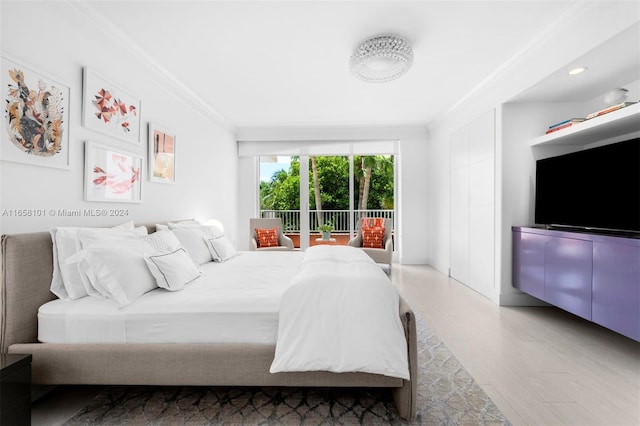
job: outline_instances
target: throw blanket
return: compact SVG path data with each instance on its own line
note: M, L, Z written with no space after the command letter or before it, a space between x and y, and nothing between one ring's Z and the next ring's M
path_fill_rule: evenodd
M385 273L361 249L345 246L316 246L308 249L292 284L283 295L280 308L278 334L275 357L270 369L270 373L301 371L363 372L385 375L409 380L407 345L399 315L399 294Z

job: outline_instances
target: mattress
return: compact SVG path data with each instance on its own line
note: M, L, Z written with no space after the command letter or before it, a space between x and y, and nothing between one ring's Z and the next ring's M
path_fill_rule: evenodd
M289 286L304 256L303 252L242 252L237 256L223 263L211 262L200 266L203 275L180 292L171 292L159 288L145 294L128 306L120 308L114 300L89 296L74 300L54 300L41 306L38 313L38 340L45 343L247 343L276 344L279 308L282 294Z

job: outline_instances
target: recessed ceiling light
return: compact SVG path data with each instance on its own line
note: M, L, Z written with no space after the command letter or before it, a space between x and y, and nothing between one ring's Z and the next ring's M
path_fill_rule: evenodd
M587 70L587 67L583 66L579 66L581 67L577 67L570 70L568 74L570 75L574 75L579 74Z

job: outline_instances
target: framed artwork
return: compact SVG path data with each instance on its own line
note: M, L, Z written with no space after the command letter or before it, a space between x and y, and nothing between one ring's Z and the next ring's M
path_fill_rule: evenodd
M140 144L141 122L141 101L132 96L128 92L105 79L88 67L84 67L83 84L83 126L132 143Z
M143 158L139 155L91 142L86 142L85 149L85 201L91 201L133 203L142 202L142 186L141 179Z
M176 138L173 133L161 127L154 123L149 123L148 139L149 149L149 166L149 179L152 182L169 183L175 183L175 148Z
M64 169L69 169L69 105L70 91L69 87L31 67L2 56L0 82L4 98L5 124L0 140L0 153L2 160Z

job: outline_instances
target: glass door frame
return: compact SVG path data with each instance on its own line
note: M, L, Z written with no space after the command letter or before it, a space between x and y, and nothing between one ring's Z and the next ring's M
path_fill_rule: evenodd
M298 155L300 166L300 184L299 188L300 202L300 250L303 251L310 247L310 236L311 232L310 221L310 211L309 204L311 192L309 185L310 159L311 155L305 150ZM347 157L349 161L349 230L350 239L357 233L355 227L357 222L354 196L355 190L355 156L367 156L364 154L355 154L351 149L350 152L345 154L326 154L314 155L317 157ZM393 156L393 171L394 175L393 180L393 188L394 206L393 211L394 225L394 229L397 230L397 221L398 217L396 208L398 196L398 152L386 154L369 154L372 155L389 155ZM260 217L262 213L260 194L260 157L266 154L260 156L256 156L257 176L257 216Z

